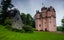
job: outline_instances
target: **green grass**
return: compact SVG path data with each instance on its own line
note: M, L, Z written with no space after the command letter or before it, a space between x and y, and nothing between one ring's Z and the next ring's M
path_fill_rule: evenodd
M5 27L0 25L0 40L64 40L64 34L55 33L49 32L39 32L29 33L25 33L13 32L8 30L4 28Z

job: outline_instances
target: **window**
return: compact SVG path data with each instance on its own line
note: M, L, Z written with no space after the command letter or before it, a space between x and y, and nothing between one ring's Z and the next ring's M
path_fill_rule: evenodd
M50 22L51 24L51 21Z
M39 24L39 27L41 27L41 24Z
M56 27L55 24L54 27Z
M46 25L46 22L45 23Z

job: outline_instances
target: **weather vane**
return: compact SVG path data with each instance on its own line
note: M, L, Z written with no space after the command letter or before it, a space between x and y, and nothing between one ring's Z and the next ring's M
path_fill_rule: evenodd
M45 7L44 3L42 3L42 7L43 5Z

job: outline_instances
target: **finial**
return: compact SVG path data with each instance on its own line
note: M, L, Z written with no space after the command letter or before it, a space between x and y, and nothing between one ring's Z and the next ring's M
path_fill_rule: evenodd
M53 8L51 5L50 8Z
M45 7L44 3L42 3L42 7L43 5Z

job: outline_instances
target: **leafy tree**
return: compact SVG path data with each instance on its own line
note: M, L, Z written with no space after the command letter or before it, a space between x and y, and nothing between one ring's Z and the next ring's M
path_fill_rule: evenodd
M21 17L23 24L26 24L26 14L25 13L21 13Z
M35 28L35 20L33 18L31 26L34 28Z
M11 4L11 0L2 0L1 4L2 6L2 17L3 17L2 21L3 23L6 18L8 9L8 8L12 8L14 6Z
M27 25L29 25L33 27L35 27L35 23L34 20L30 14L27 14L27 20L26 21Z
M27 25L31 25L31 19L32 21L31 17L32 18L30 14L27 14L26 23Z
M34 20L30 14L21 13L21 17L24 24L27 25L34 27L35 27L35 23Z
M6 18L4 24L6 25L10 25L11 27L12 21L12 20L8 18Z
M57 29L57 31L62 31L62 27L60 26L58 26Z
M64 17L61 22L62 22L62 30L64 33Z

